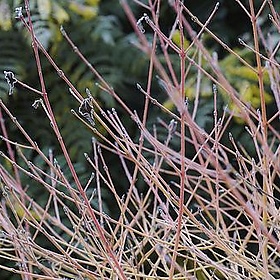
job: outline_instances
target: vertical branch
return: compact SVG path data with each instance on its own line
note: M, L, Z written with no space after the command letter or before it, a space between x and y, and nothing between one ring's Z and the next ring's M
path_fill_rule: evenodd
M249 0L250 12L250 17L252 25L253 33L254 45L257 68L258 80L260 96L261 106L261 116L260 121L262 130L263 138L263 158L261 163L262 167L263 185L263 193L262 197L263 201L262 208L263 206L263 222L265 227L267 227L268 221L268 212L267 214L268 204L267 193L271 193L268 187L268 173L267 152L268 147L267 144L267 128L268 130L266 107L263 76L263 71L261 61L260 52L259 39L257 25L257 18L255 13L254 4L253 0ZM263 238L262 250L263 258L263 263L265 270L268 276L268 257L267 238Z
M261 104L262 122L263 130L264 128L263 135L265 141L267 137L267 119L266 108L264 91L263 70L261 62L260 52L259 39L257 28L257 18L255 14L253 0L249 1L250 6L250 10L251 16L250 17L252 25L253 33L254 44L255 54L257 66L257 72L259 85Z
M95 175L97 188L97 192L99 211L101 213L103 213L102 197L101 192L100 176L99 165L99 160L97 150L97 146L96 139L94 138L92 138L92 142L94 159L95 164L97 172L96 170ZM100 222L101 226L104 226L104 219L102 215L100 217Z
M216 194L215 192L216 206L216 228L217 232L219 229L219 225L220 217L221 213L219 208L219 191L218 166L218 131L217 106L217 89L215 84L213 85L214 105L214 137L215 141L213 145L214 145L213 149L215 157L215 163L216 173L215 184Z
M185 155L185 127L186 107L187 106L185 98L185 66L186 52L184 48L184 33L182 21L182 17L183 7L181 1L177 1L176 4L179 5L178 10L179 15L178 20L179 29L180 33L180 54L179 52L180 60L180 93L182 108L180 112L180 150L180 182L179 205L179 209L177 221L177 228L175 236L174 246L169 277L170 280L173 279L174 272L177 255L177 251L179 246L180 238L182 227L183 216L184 206L184 198L186 178Z

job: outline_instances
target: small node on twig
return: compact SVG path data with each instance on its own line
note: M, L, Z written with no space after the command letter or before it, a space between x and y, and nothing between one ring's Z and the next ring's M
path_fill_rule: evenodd
M215 83L212 85L213 93L216 94L218 93L217 86Z
M172 119L169 124L168 127L168 129L170 136L173 136L176 131L177 125L177 121L176 121L173 119Z
M92 104L92 99L93 99L91 95L89 90L87 89L86 88L86 92L88 96L88 97L84 99L79 107L78 111L83 117L89 121L92 126L95 126L94 117L94 110Z
M224 112L228 112L228 104L226 104L223 109Z
M13 93L13 91L15 83L17 83L18 82L14 75L14 73L10 71L4 71L4 76L7 81L7 82L9 86L9 95L12 95Z
M15 19L19 19L23 17L22 11L22 7L16 7L15 10Z
M57 74L58 74L60 78L64 76L64 75L63 71L59 69L58 71L57 69Z
M38 109L39 105L42 104L43 104L43 100L42 99L39 99L35 100L33 104L32 103L32 107L35 109Z
M245 130L248 132L251 137L254 137L253 133L251 132L248 126L245 126Z
M198 18L196 16L192 16L191 19L192 21L196 23L197 21L198 23Z
M60 27L60 31L64 37L66 34L66 33L62 25Z
M270 14L268 14L269 21L270 19L272 21L273 20L273 16Z
M244 41L240 38L238 38L238 42L242 45L245 46L246 45Z
M69 215L69 208L67 206L63 206L63 209L66 215Z
M142 32L140 33L145 33L145 30L141 21L140 21L142 18L141 19L137 21L137 25L138 29Z
M138 90L142 91L143 90L140 84L138 82L136 85Z
M142 32L140 33L145 33L145 30L142 23L144 19L147 23L147 20L149 20L149 18L147 14L145 12L144 14L137 22L137 24L136 22L138 29Z

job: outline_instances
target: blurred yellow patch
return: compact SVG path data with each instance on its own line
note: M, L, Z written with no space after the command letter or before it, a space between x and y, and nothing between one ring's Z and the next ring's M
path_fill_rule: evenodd
M60 24L62 24L64 22L68 21L70 18L68 14L60 5L55 2L53 2L53 16L56 21Z
M0 29L5 30L3 31L8 31L12 26L11 13L10 8L8 4L5 0L1 0L3 1L0 1Z
M196 90L197 82L197 76L193 75L191 76L190 76L186 79L185 88L185 95L188 100L191 101L195 99L197 88ZM201 79L200 83L199 92L199 97L207 98L211 96L212 96L212 87L210 82L206 79Z
M240 96L241 100L246 103L250 103L254 108L258 108L260 105L260 92L259 87L255 84L251 84L247 81L244 81L242 86L243 90L241 91ZM266 91L264 94L266 103L270 103L272 102L272 98Z
M181 38L180 31L177 29L176 29L173 34L172 37L172 41L179 47L181 47ZM184 37L183 42L183 46L185 51L189 46L190 44L188 40Z
M189 76L186 80L185 87L185 96L188 101L192 101L195 99L197 92L196 86L197 82L197 76L193 75ZM213 94L212 90L212 86L208 79L203 79L200 81L199 94L199 98L208 98L212 96ZM169 97L163 104L164 107L170 110L173 110L175 106L173 102Z
M99 4L100 0L86 0L86 2L85 0L86 4L93 6L97 6Z
M167 99L163 104L163 106L167 109L171 111L174 109L174 104L171 99Z
M98 11L98 7L96 6L91 6L80 4L73 2L71 2L69 6L69 8L77 14L83 17L83 18L88 20L93 18L97 16Z
M242 81L240 84L240 100L247 105L255 108L259 108L261 104L260 97L260 92L259 87L257 84L251 83L248 81ZM233 102L229 102L229 109L235 113L236 114L235 119L238 123L243 123L243 120L239 117L238 116L240 112L240 111L237 107ZM265 100L266 104L267 104L271 103L273 99L271 95L266 92L264 92Z
M50 0L37 0L37 4L39 13L41 18L45 20L47 20L49 18L52 8L52 4Z
M235 75L241 78L249 79L253 81L258 82L258 75L250 68L246 66L240 66L236 67L229 67L227 68L228 72L226 73L230 74ZM269 76L267 71L264 71L263 76L264 83L269 83Z
M38 221L40 220L40 216L33 210L29 210L27 213L25 210L18 202L15 202L13 208L14 206L14 209L19 218L23 218L24 217L28 220L32 220L32 218L36 219Z
M221 68L226 77L229 82L239 93L239 97L242 102L248 106L251 106L256 109L260 107L260 98L259 79L257 73L249 67L241 64L238 58L233 54L228 54L220 63ZM243 120L239 117L240 111L237 107L232 101L233 100L228 100L228 94L222 90L220 90L229 105L229 109L235 114L235 121L239 123L243 123ZM241 50L235 49L234 51L238 54L249 63L252 65L253 61L252 53L246 49ZM268 73L264 68L263 75L263 82L265 87L270 87L270 81ZM271 103L273 99L269 93L265 92L264 93L266 105L267 104Z

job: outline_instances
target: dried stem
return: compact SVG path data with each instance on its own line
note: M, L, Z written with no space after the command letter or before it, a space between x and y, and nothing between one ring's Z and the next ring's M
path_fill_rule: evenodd
M227 279L278 279L280 255L279 216L280 136L275 123L279 118L279 111L269 112L266 91L275 99L275 108L280 108L279 89L280 78L277 57L279 42L273 45L265 36L257 20L270 10L270 20L274 30L279 31L279 17L271 1L264 1L257 10L254 1L250 0L248 7L239 1L234 1L251 21L253 47L240 39L240 46L255 55L255 65L248 61L210 30L210 22L215 21L218 3L213 9L205 23L201 22L181 0L168 1L174 12L174 19L168 32L162 30L160 17L163 1L158 0L142 2L134 0L146 13L138 20L133 13L129 1L119 1L138 39L136 46L145 53L149 60L146 85L141 85L135 81L139 94L143 94L145 101L141 115L135 112L110 85L79 49L65 30L60 29L69 46L98 80L98 86L116 100L117 107L108 110L86 89L87 98L82 96L38 40L34 32L29 9L29 1L25 0L27 20L20 14L19 18L30 34L41 88L36 89L10 75L7 80L11 88L17 83L41 99L36 101L34 106L41 105L62 152L66 165L62 165L51 149L45 153L5 104L0 99L1 140L5 142L7 152L0 152L3 162L0 166L0 185L2 193L0 212L0 258L13 264L15 268L0 264L0 268L19 275L23 279ZM71 111L84 128L90 130L94 135L91 140L93 155L82 152L92 172L83 185L68 152L49 99L39 53L44 55L62 80L68 85L79 109ZM260 111L242 99L242 95L228 77L217 55L213 55L205 45L204 34L221 46L255 77L259 93ZM18 144L8 131L7 122L11 122L24 137L25 141ZM155 99L154 87L161 86L171 107ZM121 170L116 180L108 155L113 156ZM110 202L114 207L114 213L106 213L107 207L104 195L105 189L110 195ZM44 202L32 193L33 188L47 195ZM39 164L25 151L30 151L40 157L43 164ZM210 85L210 98L203 96L205 84ZM212 114L210 121L204 127L200 119ZM128 117L132 119L133 129L126 126L123 120ZM161 114L152 121L150 112L155 109ZM246 135L245 141L235 132L235 126ZM228 108L223 109L220 104L225 98L229 104ZM187 98L189 87L193 90L195 96ZM178 44L173 37L178 31L180 35ZM203 110L211 105L210 114L206 115ZM30 187L24 184L22 178L28 178ZM270 79L270 85L266 84L266 70ZM191 39L185 47L186 35ZM119 186L127 191L121 194ZM137 137L131 132L137 130ZM119 115L120 107L124 113Z

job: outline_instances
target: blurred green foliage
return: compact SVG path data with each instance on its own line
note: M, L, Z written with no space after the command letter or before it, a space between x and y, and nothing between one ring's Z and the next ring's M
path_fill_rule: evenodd
M254 55L249 49L238 49L233 49L234 53L230 53L223 58L219 60L219 67L227 80L236 90L239 94L239 98L243 103L256 109L260 107L261 102L260 98L258 80L258 74L254 71L256 68L243 65L236 55L240 57L250 65L254 65ZM193 102L196 97L197 85L197 77L198 69L195 67L191 67L185 83L185 94L189 101ZM211 99L213 95L212 82L209 78L202 74L201 73L199 93L200 99ZM228 104L230 110L235 112L235 121L241 123L245 122L238 116L239 110L236 105L232 101L224 90L218 89L221 93L224 103ZM270 90L270 83L268 71L264 69L263 76L265 89ZM172 37L173 42L178 46L180 46L180 35L179 30L176 29ZM206 60L201 56L201 67L209 73L212 72ZM274 98L265 90L265 100L267 105L271 104ZM190 57L197 56L196 49L192 48L187 52ZM171 109L175 106L168 99L165 104L165 106ZM184 47L186 50L190 43L190 42L184 38ZM205 127L205 125L199 121L201 114L199 111L198 115L198 124L203 127ZM206 108L202 105L204 113ZM203 41L207 45L207 39ZM214 56L218 56L216 52ZM210 120L213 118L209 116Z

